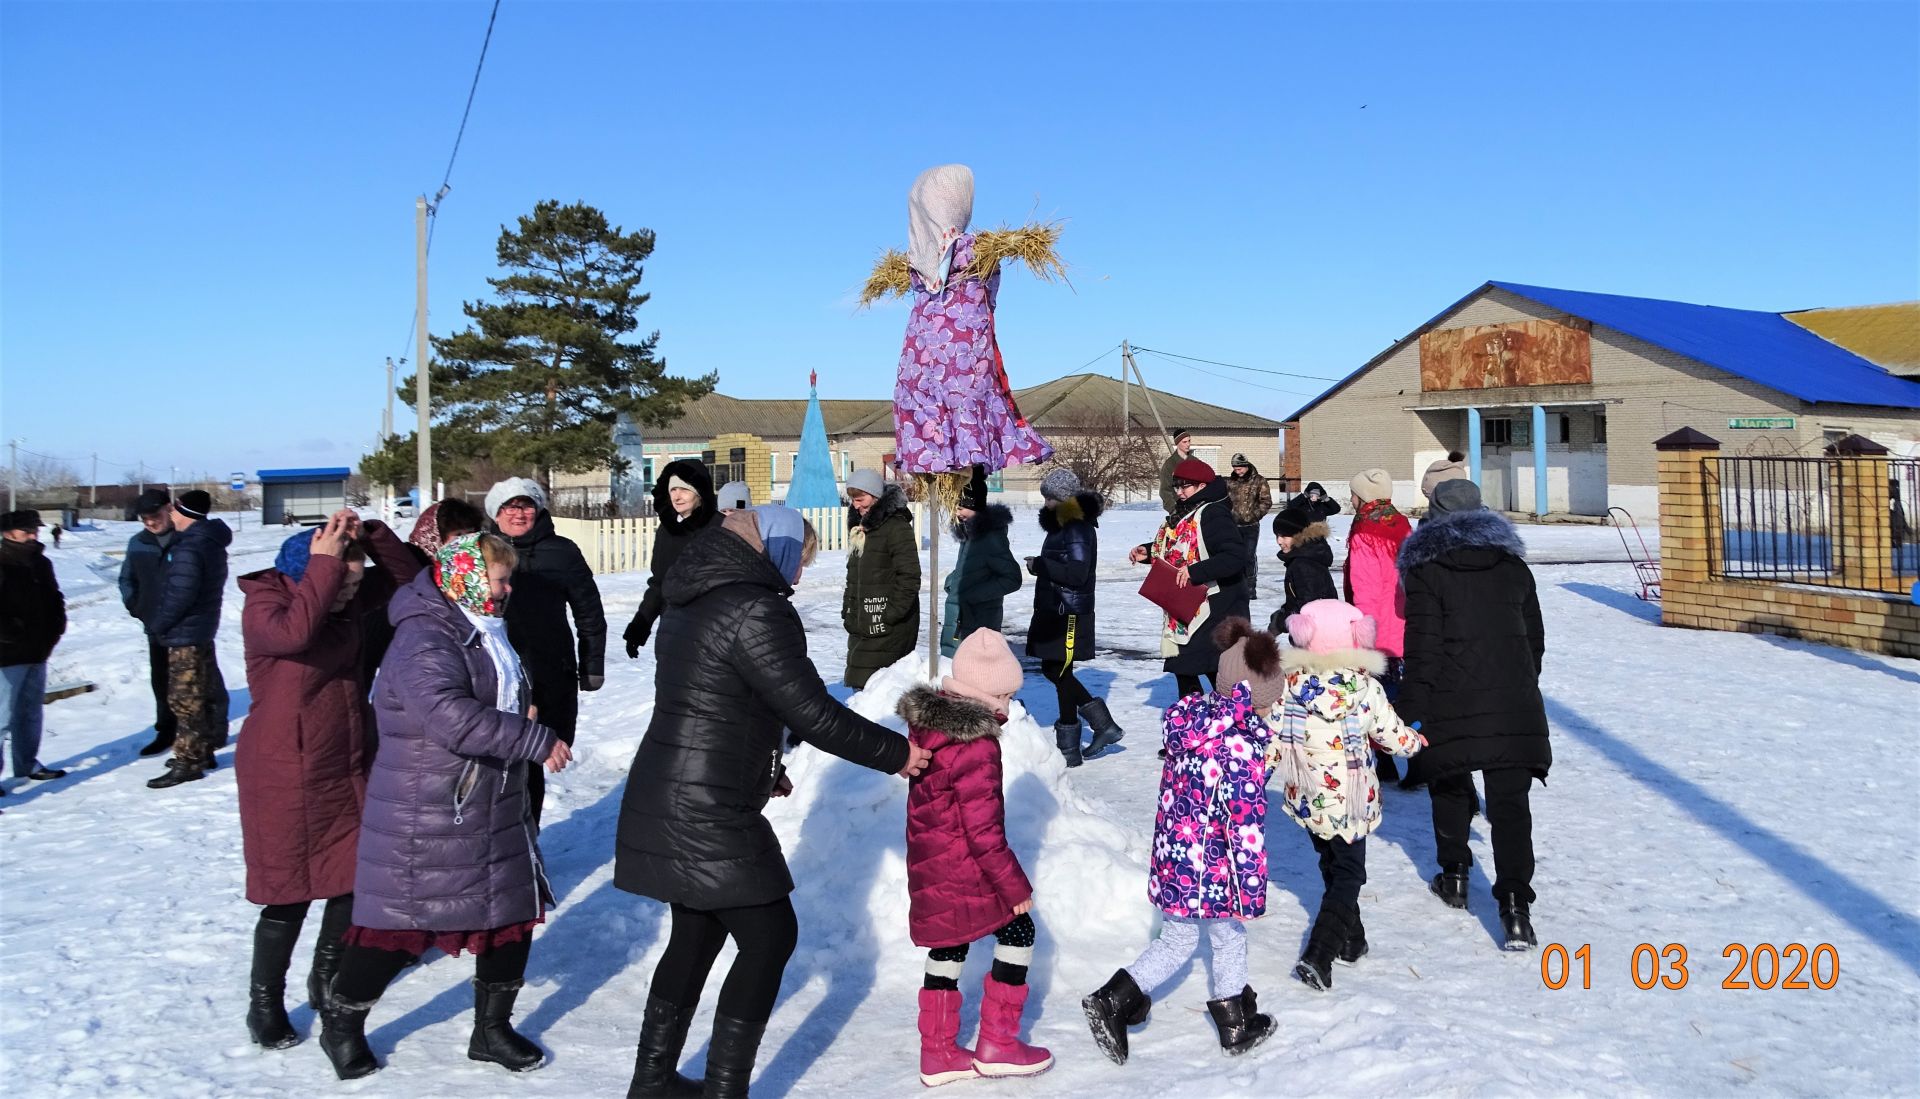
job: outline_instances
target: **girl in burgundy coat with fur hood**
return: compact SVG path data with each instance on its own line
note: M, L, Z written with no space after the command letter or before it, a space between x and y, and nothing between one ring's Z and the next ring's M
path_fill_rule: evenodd
M901 700L898 713L907 720L913 742L933 753L926 770L912 782L908 798L906 836L911 935L916 945L930 948L919 1003L922 1083L930 1087L976 1076L1027 1076L1045 1071L1053 1063L1049 1052L1018 1039L1036 933L1031 917L1032 887L1006 838L999 734L1024 673L1001 633L984 629L968 634L954 653L952 671L938 690L916 687ZM958 982L971 943L989 934L996 939L992 972L986 979L977 1047L973 1052L957 1045L961 1000Z

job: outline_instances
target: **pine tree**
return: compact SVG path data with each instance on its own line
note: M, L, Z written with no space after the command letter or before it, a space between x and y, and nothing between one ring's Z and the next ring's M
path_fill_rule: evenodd
M622 412L641 425L662 426L679 417L683 404L713 391L717 374L691 379L670 376L656 352L659 332L635 340L638 310L650 297L639 291L644 265L655 245L654 233L644 228L628 234L593 206L546 200L500 235L496 255L505 274L488 280L499 300L464 304L472 326L447 338L433 338L432 388L436 468L443 452L456 464L463 457L482 456L501 466L525 468L550 487L552 474L620 466L611 428ZM408 378L400 393L411 402L413 382ZM397 451L404 441L394 439L386 451Z

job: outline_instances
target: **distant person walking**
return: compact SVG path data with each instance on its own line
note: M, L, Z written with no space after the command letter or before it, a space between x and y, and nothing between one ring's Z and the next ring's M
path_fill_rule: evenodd
M307 1000L317 1012L340 959L350 917L359 829L376 739L369 693L373 678L363 657L369 614L383 613L394 592L422 570L417 558L384 524L343 509L314 531L300 531L284 541L272 568L240 576L247 679L253 702L234 759L249 903L263 906L254 933L247 1024L254 1043L277 1050L299 1041L283 1006L287 969L312 901L326 901L307 983Z
M622 634L628 659L637 659L640 646L645 646L666 604L663 579L688 545L717 518L719 509L710 474L705 464L689 458L670 462L660 473L652 490L656 524L647 583L638 608Z
M600 594L591 569L576 543L556 533L543 487L527 478L511 478L494 484L485 497L486 513L516 550L517 562L505 614L508 635L532 684L532 700L543 726L553 730L570 747L575 742L580 692L598 691L604 683L604 660L607 626ZM545 778L540 768L527 768L533 819L537 827L543 811Z
M154 739L138 751L139 756L153 756L172 749L178 725L168 702L168 646L152 630L151 622L159 607L164 589L166 554L177 534L172 521L170 500L164 491L148 490L138 496L134 511L143 529L130 538L117 579L122 601L129 614L143 624L147 641L151 689L155 700Z
M1258 559L1260 555L1261 525L1265 517L1272 509L1273 500L1270 487L1266 479L1244 454L1236 453L1233 457L1227 485L1234 520L1238 527L1246 552L1246 583L1250 597L1257 596Z
M1524 559L1525 546L1510 521L1484 508L1478 487L1471 480L1455 479L1436 484L1429 518L1403 544L1399 560L1406 596L1406 674L1396 706L1403 720L1419 724L1430 745L1409 763L1409 780L1429 785L1439 870L1431 890L1450 906L1465 909L1468 903L1469 828L1474 802L1473 771L1483 772L1496 875L1492 891L1499 905L1507 950L1526 950L1537 944L1530 919L1534 865L1529 789L1534 778L1545 779L1552 762L1544 704L1538 682L1546 645L1534 578Z
M174 502L171 516L176 535L166 551L165 588L147 628L168 647L168 702L176 721L176 736L166 772L146 784L159 790L199 779L216 766L212 754L227 743L228 698L215 647L228 571L227 555L233 532L222 520L210 518L211 498L204 490L188 490Z
M67 628L64 597L37 533L43 524L36 510L18 510L0 515L0 722L10 747L11 775L16 779L43 781L64 777L66 771L44 767L39 760L48 659Z
M958 501L951 530L959 549L953 567L945 579L945 604L941 628L941 655L952 657L961 641L979 629L999 631L1004 623L1003 599L1019 590L1024 582L1021 567L1012 556L1008 535L1013 516L1006 506L987 502L987 483L983 467L975 467L974 477Z
M844 683L851 688L864 689L872 675L915 651L920 627L919 589L922 578L919 559L919 542L906 496L898 484L885 484L877 470L860 470L847 477L850 539L842 617L849 639Z

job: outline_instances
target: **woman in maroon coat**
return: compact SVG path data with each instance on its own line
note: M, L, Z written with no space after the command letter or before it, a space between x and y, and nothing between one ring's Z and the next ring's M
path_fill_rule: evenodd
M256 1044L282 1049L297 1042L283 1003L287 969L311 900L327 899L308 983L308 1001L317 1009L341 955L341 938L350 920L359 826L376 738L363 659L364 620L421 570L418 560L387 527L344 510L332 516L324 528L297 533L283 544L274 568L241 576L246 667L252 703L235 759L249 902L264 906L255 930L247 1025ZM366 571L369 554L377 568Z
M966 636L953 655L952 675L943 680L940 692L922 686L906 693L899 706L915 744L932 752L926 770L912 781L907 806L907 854L910 933L915 945L930 948L919 1003L922 1083L930 1087L976 1076L1025 1076L1045 1071L1053 1062L1047 1049L1024 1044L1018 1037L1036 931L1031 915L1033 889L1005 836L999 731L1024 672L1001 633L983 629ZM957 1045L961 1001L958 983L970 943L990 935L996 940L992 970L985 982L977 1047L971 1051Z

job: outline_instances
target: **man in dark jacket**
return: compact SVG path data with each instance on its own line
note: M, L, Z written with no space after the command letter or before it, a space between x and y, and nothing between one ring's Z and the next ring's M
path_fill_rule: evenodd
M1270 619L1270 631L1276 634L1286 634L1286 620L1310 602L1322 599L1339 599L1341 594L1330 576L1334 555L1329 542L1330 530L1318 510L1297 497L1273 517L1272 530L1279 548L1278 557L1284 568L1283 603Z
M604 655L607 627L601 598L590 567L575 542L556 534L544 490L537 482L524 478L510 478L494 485L485 497L486 514L519 553L505 616L510 640L529 679L540 724L555 731L570 747L574 743L579 709L578 691L598 691L604 683ZM528 769L529 792L536 826L540 820L544 798L544 772L538 767Z
M164 586L165 555L176 535L171 518L171 503L165 491L147 490L139 495L134 509L143 529L130 538L118 577L120 595L129 615L140 621L147 633L151 688L155 699L154 739L138 751L140 756L154 756L170 749L177 733L176 721L168 704L168 649L149 625L158 608Z
M1173 434L1173 448L1161 467L1159 494L1163 508L1170 517L1180 510L1180 500L1175 491L1175 469L1183 462L1190 460L1192 444L1190 432L1185 429L1177 429Z
M65 771L43 767L36 756L41 742L47 661L67 625L64 598L37 532L42 525L38 511L24 510L0 514L0 633L0 730L10 743L11 773L16 779L49 780L65 776Z
M663 579L695 535L706 529L719 512L719 504L708 468L695 459L681 459L669 463L660 473L651 492L657 524L650 561L650 575L638 609L622 635L630 659L637 658L639 648L645 645L665 605Z
M150 788L161 789L200 779L215 766L212 754L225 744L227 733L227 691L218 665L215 643L228 573L227 554L233 533L223 521L210 518L211 498L204 490L189 490L178 497L171 510L176 536L165 553L165 582L158 606L147 621L149 634L159 638L168 650L168 704L176 720L176 735L167 771L147 784Z
M844 684L862 690L873 674L915 651L919 640L920 614L919 593L922 576L919 559L919 540L906 496L898 485L886 485L876 471L861 470L848 477L850 543L847 564L847 582L843 599L843 625L850 636Z
M1243 453L1235 453L1232 458L1227 484L1234 519L1245 545L1247 562L1246 581L1250 594L1257 594L1258 559L1261 521L1272 509L1272 495L1268 481Z
M1534 863L1528 790L1533 778L1545 779L1551 764L1547 722L1538 680L1546 645L1534 579L1524 560L1525 546L1509 521L1482 507L1479 488L1471 480L1448 480L1435 485L1429 518L1404 542L1398 559L1406 595L1406 674L1396 708L1405 722L1418 724L1429 745L1410 764L1410 778L1429 785L1439 869L1431 890L1451 907L1466 908L1469 855L1468 838L1474 799L1472 773L1483 772L1496 875L1492 891L1500 906L1506 949L1523 950L1536 945L1530 917Z
M861 766L911 777L924 769L929 753L834 701L808 657L806 629L789 600L811 551L801 516L782 506L733 511L669 572L663 589L671 611L660 620L658 652L671 655L673 674L658 675L652 720L634 758L621 803L614 875L616 888L670 904L672 929L649 990L630 1095L702 1094L674 1070L710 969L725 940L733 937L739 951L718 997L704 1095L747 1095L749 1075L799 929L789 895L795 886L777 836L762 812L770 798L789 792L781 764L783 727L795 738ZM848 858L877 858L876 852L845 852Z

